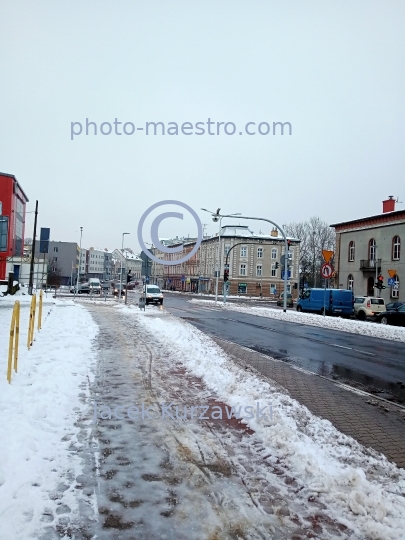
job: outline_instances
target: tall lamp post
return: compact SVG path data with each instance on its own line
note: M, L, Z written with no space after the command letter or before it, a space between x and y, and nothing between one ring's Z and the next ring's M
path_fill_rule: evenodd
M223 217L241 216L241 213L235 213L224 216L219 216L220 209L219 207L216 213L215 213L206 209L202 208L200 209L212 214L212 218L215 223L219 221L218 242L218 249L216 252L216 259L215 263L216 273L215 301L216 303L218 299L218 293L219 275L221 271L222 263L222 255L221 236L220 234L222 226L222 221ZM219 265L217 264L219 259Z
M122 283L123 265L123 259L124 253L123 255L124 243L124 235L129 235L130 233L125 232L123 233L122 234L122 242L121 259L121 263L120 282L120 287L119 294L120 300L121 302L122 290Z
M81 249L82 237L83 227L80 227L80 242L79 247L80 245L79 252L79 263L77 275L76 286L74 294L74 299L76 296L77 293L78 295L79 284L79 280L81 261Z

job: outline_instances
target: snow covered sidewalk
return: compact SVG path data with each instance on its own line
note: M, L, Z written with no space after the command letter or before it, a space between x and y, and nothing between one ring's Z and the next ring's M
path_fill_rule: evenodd
M42 331L38 332L35 326L35 340L29 352L26 346L30 298L21 295L0 300L0 348L1 356L0 399L0 540L18 539L25 540L39 538L47 524L57 514L62 522L67 522L77 511L79 502L72 488L72 484L81 471L81 461L74 450L79 430L75 424L79 416L88 410L89 381L95 359L91 343L98 330L87 311L82 307L71 302L54 301L50 296L44 299ZM11 385L6 379L8 340L12 307L16 299L21 300L21 318L18 374L13 371Z
M301 510L306 507L307 513L299 516L302 531L313 512L308 502L313 501L321 506L329 519L346 526L348 530L348 537L362 539L402 539L405 528L405 471L388 462L384 457L376 453L371 454L355 441L336 430L331 423L314 416L304 407L283 393L282 389L236 366L212 340L195 328L173 317L140 313L132 308L135 320L152 336L159 341L173 363L184 366L184 374L201 379L206 387L217 399L235 408L259 402L272 404L273 418L247 419L243 420L254 433L250 440L244 440L245 445L261 444L263 462L269 465L266 478L268 488L276 486L281 490L280 475L285 489L288 478L295 484L294 503L301 502ZM284 511L291 521L293 515L298 515L291 498ZM235 461L242 465L244 457L241 448L235 448ZM328 531L325 524L321 538L338 537L338 532ZM129 313L131 308L124 308ZM346 537L342 530L341 537Z
M263 317L271 318L283 321L338 330L350 333L396 341L405 342L405 327L400 327L386 326L374 322L345 319L338 317L323 316L316 314L305 313L289 310L285 313L279 309L243 305L232 303L223 304L222 302L215 303L215 300L204 300L192 298L190 302L217 308L223 310L240 312Z

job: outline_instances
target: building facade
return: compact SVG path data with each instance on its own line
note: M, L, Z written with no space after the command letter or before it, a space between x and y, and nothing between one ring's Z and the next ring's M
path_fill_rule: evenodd
M15 280L19 280L19 274L21 266L19 259L23 256L24 244L25 220L26 204L29 200L14 175L4 173L0 173L0 277L1 280L7 279L6 268L7 262L12 263L8 268L12 266ZM15 257L15 261L11 260Z
M130 270L133 278L137 279L141 279L142 265L142 259L129 248L126 248L122 251L121 249L115 249L112 253L112 262L113 268L112 272L114 279L120 279L120 275L126 276Z
M397 299L405 300L404 290L405 286L405 255L402 244L405 238L405 210L395 211L395 200L391 197L383 202L383 213L369 217L331 225L336 230L336 268L339 287L352 289L355 295L381 296L386 303ZM383 277L386 288L380 291L374 287L380 273ZM388 287L388 281L391 273L394 277L394 285Z
M35 253L40 265L47 267L48 274L58 274L60 285L68 285L76 283L79 265L80 249L76 242L49 241L48 253L44 254L39 253L40 248L39 243L36 243Z
M223 287L223 277L226 264L229 270L230 295L237 295L275 297L284 291L284 269L281 264L281 258L285 253L284 240L274 228L269 235L256 235L251 232L248 226L226 226L222 228L219 235L204 238L198 251L184 263L169 265L154 263L152 274L155 282L163 288L196 292L214 293L216 288L216 271L219 271L218 282L218 292L222 295ZM299 267L299 240L291 238L288 256L290 266L289 270L288 293L298 296ZM183 244L182 252L174 253L163 253L156 250L156 256L164 260L176 261L192 251L195 245L195 241L179 244L173 244L172 248Z

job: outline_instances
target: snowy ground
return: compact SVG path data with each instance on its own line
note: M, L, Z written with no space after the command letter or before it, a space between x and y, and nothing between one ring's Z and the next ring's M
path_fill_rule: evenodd
M192 298L190 302L211 306L215 306L219 309L231 311L237 311L254 315L271 318L283 321L293 322L306 325L322 327L346 332L402 342L405 342L405 327L400 327L386 326L374 322L345 319L338 317L322 316L317 314L303 313L290 310L285 313L281 310L264 307L258 307L235 304L224 304L221 302L216 303L215 301L198 299Z
M44 324L29 352L21 341L19 369L9 386L5 378L6 346L3 330L0 343L5 373L0 382L0 421L2 426L0 452L0 540L62 538L64 533L75 539L128 539L208 540L317 538L321 539L402 540L405 527L405 473L375 452L366 450L355 441L337 431L328 421L320 420L286 394L283 389L232 361L207 335L153 305L144 311L114 302L84 302L76 305L70 300L58 300L44 309ZM230 407L256 407L258 402L267 417L237 420L226 417ZM127 406L140 406L143 402L157 418L126 418ZM3 314L11 314L11 305L0 304L0 321L3 329ZM115 418L105 412L119 406L124 418ZM169 413L162 419L162 402L173 403ZM205 411L200 409L191 419L191 406L209 406ZM95 400L100 418L93 424ZM88 446L96 448L94 452L83 457ZM28 301L21 306L25 315ZM96 493L99 515L95 513Z
M88 409L89 379L95 358L90 341L96 336L97 328L88 312L82 307L69 302L55 302L50 296L44 301L42 329L39 333L35 327L35 341L29 351L26 345L31 297L20 295L0 299L0 356L1 360L0 395L0 423L1 427L0 456L0 540L18 539L25 540L39 538L39 533L55 513L63 520L77 511L79 501L74 495L71 486L81 471L81 461L72 449L77 442L78 429L75 424L79 414ZM13 372L11 384L6 381L8 339L12 308L16 299L21 301L21 319L18 373Z

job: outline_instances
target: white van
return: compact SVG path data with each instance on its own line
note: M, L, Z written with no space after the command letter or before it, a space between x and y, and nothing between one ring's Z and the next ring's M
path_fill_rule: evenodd
M144 291L146 298L146 306L150 303L158 303L162 305L163 303L163 295L160 289L157 285L145 285Z
M99 279L97 278L90 278L88 284L90 289L90 293L101 294L101 284Z

